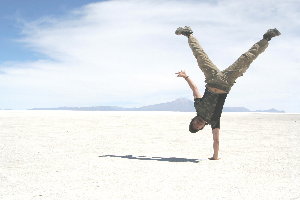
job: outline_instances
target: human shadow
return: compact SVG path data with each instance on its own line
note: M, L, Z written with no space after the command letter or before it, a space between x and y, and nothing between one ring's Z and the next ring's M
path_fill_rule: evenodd
M173 162L184 162L199 163L200 160L198 159L179 158L175 157L166 157L168 158L160 157L155 157L139 156L127 155L123 156L113 155L103 155L98 157L110 157L123 158L127 159L144 160L151 160L156 161Z

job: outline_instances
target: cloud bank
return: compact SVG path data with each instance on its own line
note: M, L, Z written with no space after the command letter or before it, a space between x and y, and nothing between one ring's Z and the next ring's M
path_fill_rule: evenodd
M23 37L18 40L31 51L41 54L44 59L23 62L9 61L0 65L0 76L2 96L1 108L21 108L67 106L115 105L126 106L139 106L171 100L181 97L192 98L188 87L184 81L176 77L174 73L179 70L185 69L200 87L204 90L204 79L188 46L186 38L173 34L177 27L187 25L192 27L196 36L212 60L219 68L224 69L261 38L263 33L270 28L276 27L282 32L282 36L272 40L267 51L255 61L245 75L237 81L226 103L227 106L245 106L251 109L261 109L273 107L291 112L300 112L298 86L300 82L298 76L300 71L299 64L299 14L300 7L296 1L273 1L269 0L255 1L188 1L112 0L87 5L55 18L45 16L35 21L25 22L23 29Z

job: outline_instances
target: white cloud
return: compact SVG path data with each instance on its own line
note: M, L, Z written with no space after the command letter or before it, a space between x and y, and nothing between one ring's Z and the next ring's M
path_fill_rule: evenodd
M295 1L274 1L268 0L242 1L212 1L208 3L203 1L147 1L129 0L125 1L107 1L91 4L70 12L64 17L53 18L45 17L32 22L26 22L23 29L24 37L20 39L30 49L46 55L49 59L23 63L8 63L0 68L6 73L0 75L2 95L2 107L22 108L62 106L109 105L123 104L133 106L146 105L150 103L156 103L180 97L190 97L191 93L184 81L176 78L173 73L181 69L186 69L203 89L203 76L198 69L194 58L184 37L177 36L173 33L178 26L190 25L194 30L196 36L211 58L222 69L229 65L255 42L259 39L268 28L276 27L282 32L282 36L271 41L270 46L264 54L256 60L244 77L240 79L230 95L226 105L231 106L246 106L254 109L274 107L287 110L300 112L299 100L295 101L292 97L298 96L300 91L297 87L300 82L295 74L299 74L298 62L299 47L299 4Z

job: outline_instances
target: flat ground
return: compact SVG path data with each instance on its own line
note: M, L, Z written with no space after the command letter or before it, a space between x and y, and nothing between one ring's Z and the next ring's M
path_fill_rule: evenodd
M86 200L113 199L117 200L152 199L186 199L190 200L209 199L268 199L272 200L281 199L300 199L300 114L227 113L223 113L220 152L221 161L211 161L206 158L212 156L212 136L210 127L206 127L201 133L192 134L188 132L188 123L195 113L165 112L86 112L64 111L0 111L0 200L29 200L33 199L64 200Z

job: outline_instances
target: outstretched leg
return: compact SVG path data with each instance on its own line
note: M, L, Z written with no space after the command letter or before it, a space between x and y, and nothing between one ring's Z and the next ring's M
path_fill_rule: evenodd
M226 78L229 83L234 83L237 78L243 75L249 67L252 62L256 59L258 55L262 53L268 46L268 41L264 39L262 39L251 47L248 51L243 54L230 66L226 69L222 71L223 74Z
M202 48L196 38L192 35L193 31L192 32L191 28L186 26L185 28L180 27L176 30L175 34L179 35L183 35L187 37L188 37L188 42L191 49L197 61L199 67L204 74L206 79L205 82L208 80L212 79L212 77L216 75L220 71L212 62Z
M280 35L280 32L276 29L270 29L264 34L263 39L258 42L251 47L248 51L243 54L230 66L226 69L222 71L222 73L225 78L230 84L234 84L236 79L244 74L249 67L252 62L258 57L258 55L265 51L265 50L268 46L268 41L273 37Z

